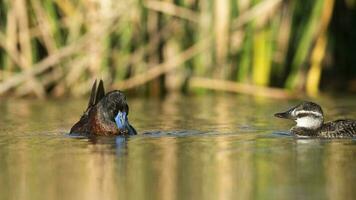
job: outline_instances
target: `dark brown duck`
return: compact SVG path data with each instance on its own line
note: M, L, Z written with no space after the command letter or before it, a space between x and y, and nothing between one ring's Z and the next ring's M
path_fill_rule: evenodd
M81 117L79 121L70 129L70 134L74 135L104 135L108 136L113 135L133 135L137 134L135 129L131 126L128 120L129 107L128 106L125 95L121 91L117 90L112 91L105 94L105 92L102 79L101 79L97 88L96 80L93 85L87 109Z
M344 119L338 120L324 123L324 117L322 109L318 104L311 102L304 102L284 112L274 114L276 117L295 120L297 124L291 128L291 133L299 137L308 137L331 138L349 138L356 137L356 120Z

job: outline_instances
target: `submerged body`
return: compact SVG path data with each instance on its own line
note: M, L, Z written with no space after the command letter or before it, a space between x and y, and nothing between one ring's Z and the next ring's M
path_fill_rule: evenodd
M323 112L320 106L312 102L304 102L284 112L275 114L276 117L290 119L295 120L297 125L291 128L291 133L299 137L308 137L331 138L349 138L356 137L356 121L348 119L338 120L324 123L324 119Z
M94 84L92 89L91 96L89 102L88 107L80 119L70 130L70 134L89 135L103 135L107 136L112 135L135 135L136 133L135 129L131 126L128 120L128 116L129 108L127 104L125 95L121 91L115 90L110 92L106 94L105 93L102 80L100 82L97 90L96 87L96 81Z

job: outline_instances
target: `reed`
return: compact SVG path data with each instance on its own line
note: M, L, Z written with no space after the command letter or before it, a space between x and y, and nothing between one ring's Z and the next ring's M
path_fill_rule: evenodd
M318 95L322 76L324 58L329 55L327 45L333 36L327 33L335 8L333 0L300 1L274 0L179 0L174 1L140 0L120 1L108 0L6 0L0 2L0 95L34 96L41 98L52 96L79 96L87 94L91 82L96 78L102 78L109 86L125 90L130 90L155 96L171 91L179 91L187 86L188 80L194 79L194 86L189 88L199 94L207 89L199 80L224 80L231 84L235 82L234 92L254 94L246 90L238 84L252 85L246 88L263 87L278 87L284 90L290 90L286 94L303 91L312 96ZM232 91L222 86L216 87L224 91ZM353 6L350 0L344 2L348 5Z

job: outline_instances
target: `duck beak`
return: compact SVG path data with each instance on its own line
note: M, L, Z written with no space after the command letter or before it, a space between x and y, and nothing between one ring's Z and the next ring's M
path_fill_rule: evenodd
M282 112L280 113L275 113L274 116L280 118L284 118L288 119L289 117L288 113L286 112Z
M295 108L291 109L285 112L275 113L274 116L280 118L289 119L293 119L293 117L292 113L294 109Z
M126 112L124 112L118 111L118 113L116 117L115 116L115 121L117 126L119 129L123 129L127 127L128 121L127 115Z

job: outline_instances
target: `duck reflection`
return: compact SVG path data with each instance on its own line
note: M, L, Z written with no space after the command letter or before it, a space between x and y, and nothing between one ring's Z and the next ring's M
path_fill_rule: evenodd
M116 153L117 156L121 156L126 154L127 153L128 143L127 145L129 138L126 136L115 136L111 137L103 136L90 136L92 137L88 137L88 141L90 142L92 151L94 152L111 153Z

